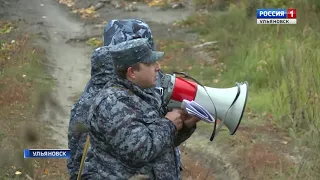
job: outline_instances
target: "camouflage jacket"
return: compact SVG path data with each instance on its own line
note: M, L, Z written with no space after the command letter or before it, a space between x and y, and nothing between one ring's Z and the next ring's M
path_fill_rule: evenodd
M74 104L71 110L68 133L68 146L71 151L71 157L67 161L67 165L70 175L70 179L76 179L80 164L83 152L83 150L87 134L86 129L82 129L87 126L87 121L88 113L94 97L104 86L108 81L114 77L114 70L112 61L110 56L108 52L109 48L105 46L95 50L92 55L91 60L91 78L87 84L83 93L79 100Z
M160 96L152 90L142 90L126 79L115 78L114 80L107 83L103 90L96 96L89 115L91 144L85 162L84 171L82 175L82 179L126 180L137 174L142 174L147 176L151 179L168 180L176 180L181 178L177 163L175 160L175 147L186 139L193 133L195 128L189 129L184 129L184 135L179 136L174 124L163 116L164 113L161 108Z

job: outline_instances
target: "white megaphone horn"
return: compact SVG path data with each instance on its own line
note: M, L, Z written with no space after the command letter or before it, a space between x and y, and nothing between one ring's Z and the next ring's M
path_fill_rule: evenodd
M199 104L203 107L213 116L218 118L230 131L230 135L234 135L238 128L240 124L243 114L245 110L248 93L248 82L238 83L236 87L228 88L214 88L203 86L191 81L185 79L180 77L176 77L175 74L165 74L161 80L161 86L163 89L163 96L164 104L169 108L180 108L181 104L184 99L191 101L194 101Z

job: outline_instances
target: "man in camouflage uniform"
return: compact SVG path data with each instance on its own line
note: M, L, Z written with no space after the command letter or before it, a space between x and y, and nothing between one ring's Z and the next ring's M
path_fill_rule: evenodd
M134 39L141 38L148 38L149 41L148 41L153 50L155 50L155 42L154 44L152 33L150 28L148 24L147 24L141 20L137 19L124 19L120 20L111 20L106 26L104 32L104 45L115 45L119 43ZM176 160L179 165L179 169L182 170L181 156L181 152L177 146L175 150L176 152ZM158 76L156 87L160 87L160 81L163 76L163 72L159 69Z
M86 131L80 123L87 124L87 118L90 107L92 103L92 99L103 87L110 79L114 78L114 70L113 63L109 54L109 47L122 42L137 38L148 38L150 44L154 49L154 44L152 34L149 26L141 20L133 19L123 19L121 20L113 20L108 23L104 31L104 46L96 49L93 53L91 59L91 78L87 84L83 93L79 100L72 107L68 133L68 146L71 151L71 158L67 160L67 165L70 175L70 180L76 180L83 152L85 142L87 134Z
M175 148L189 137L194 132L198 118L189 116L181 110L175 110L165 113L161 107L161 96L153 90L157 80L157 74L160 68L157 61L161 59L164 53L162 52L152 51L147 39L141 38L121 43L112 47L109 51L115 66L116 73L116 77L108 82L105 86L94 99L93 105L91 106L88 120L90 125L90 147L85 162L84 171L82 175L82 180L126 180L138 174L142 174L148 177L148 179L171 180L181 179L180 171L178 168L178 164L175 160L176 157Z

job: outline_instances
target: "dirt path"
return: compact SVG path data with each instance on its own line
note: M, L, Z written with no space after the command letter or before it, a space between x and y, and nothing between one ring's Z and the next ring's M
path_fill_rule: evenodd
M83 89L85 84L89 78L90 74L90 60L91 48L79 45L77 46L67 44L66 41L76 35L84 31L83 25L71 18L69 14L61 9L55 1L50 1L32 0L36 4L42 3L45 5L39 8L39 14L46 17L44 20L44 25L48 27L47 29L49 40L47 51L49 59L54 63L56 67L52 75L57 79L57 86L54 97L66 111L67 113L63 115L58 115L52 129L54 130L53 137L58 142L62 148L67 148L67 132L69 117L69 112L73 103L70 98ZM49 115L44 117L50 117Z

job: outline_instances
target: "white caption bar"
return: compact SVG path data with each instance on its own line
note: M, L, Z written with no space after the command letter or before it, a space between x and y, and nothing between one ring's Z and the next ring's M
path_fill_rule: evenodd
M257 24L296 24L297 22L297 20L295 19L257 19Z

